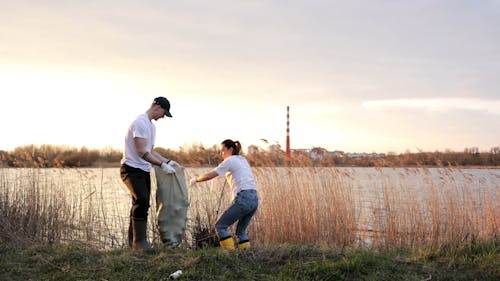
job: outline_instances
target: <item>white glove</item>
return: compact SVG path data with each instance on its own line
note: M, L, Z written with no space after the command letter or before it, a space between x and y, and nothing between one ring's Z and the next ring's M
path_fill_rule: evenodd
M193 186L197 183L196 178L197 177L192 177L194 178L191 178L189 182L190 186Z
M163 162L160 167L163 171L164 172L168 174L172 174L175 173L175 169L170 165L165 162Z

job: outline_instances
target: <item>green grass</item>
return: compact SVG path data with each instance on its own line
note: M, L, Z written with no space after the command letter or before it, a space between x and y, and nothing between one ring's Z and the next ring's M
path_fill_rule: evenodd
M163 249L153 255L143 255L133 254L129 249L116 249L109 251L100 251L81 246L71 245L60 245L18 246L10 244L0 244L0 280L168 280L170 274L179 269L185 273L176 280L420 280L500 280L500 239L494 239L486 242L470 244L466 246L449 245L438 248L403 249L386 251L359 250L353 251L343 251L307 245L287 245L255 248L244 251L234 251L228 252L218 248L208 248L195 250L183 249Z

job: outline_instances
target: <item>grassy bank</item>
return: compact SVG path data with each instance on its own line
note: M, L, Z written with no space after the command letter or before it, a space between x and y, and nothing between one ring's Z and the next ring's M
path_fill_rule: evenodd
M225 252L218 248L207 248L194 250L182 249L164 249L153 255L136 255L125 249L114 249L110 251L100 251L86 247L72 245L58 246L15 246L11 244L0 244L0 280L168 280L171 273L181 269L184 273L178 280L500 280L500 239L494 239L486 242L469 244L468 246L442 246L438 248L428 248L381 251L343 251L332 249L323 249L316 246L279 246L254 248L246 251Z

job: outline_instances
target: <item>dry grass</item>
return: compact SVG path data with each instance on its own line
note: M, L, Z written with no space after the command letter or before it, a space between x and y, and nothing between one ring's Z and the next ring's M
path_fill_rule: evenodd
M480 170L468 171L448 168L430 169L425 167L401 169L383 168L254 168L260 199L260 207L249 229L249 234L254 245L297 244L315 244L345 248L371 247L376 249L404 247L418 247L426 245L440 245L452 242L467 243L499 236L500 224L499 171L495 170ZM70 241L91 245L98 248L126 246L130 197L120 178L117 168L101 169L0 169L0 211L4 214L0 219L1 228L0 237L1 242L30 243L36 242L53 243ZM189 189L190 197L189 219L184 246L199 246L216 244L213 223L231 202L229 189L222 178L216 181L201 183ZM157 244L161 244L155 224L155 203L153 198L150 214L150 239ZM186 169L186 178L207 171L206 168Z
M489 173L483 170L476 175L457 169L445 168L429 169L425 167L401 169L383 168L254 168L255 175L261 200L259 210L249 228L250 236L255 244L310 243L329 246L357 248L361 247L382 248L415 247L453 243L466 243L498 236L500 223L499 174L493 170ZM203 204L214 204L215 198L206 197ZM196 205L195 211L208 205ZM215 208L210 205L207 210Z
M4 214L1 218L2 230L0 234L0 240L24 244L29 243L55 243L71 241L99 247L123 245L121 231L117 227L123 225L121 213L117 213L117 206L104 190L106 176L102 174L103 169L32 169L18 168L16 169L0 169L0 210Z
M264 244L291 243L316 243L342 247L354 244L356 236L354 232L359 219L356 201L353 192L353 187L343 181L344 174L338 170L327 168L260 168L254 170L261 200L259 210L250 231L257 241Z
M440 245L451 242L466 243L498 236L500 221L500 206L498 198L499 184L498 175L494 175L490 178L474 177L457 169L428 169L424 167L417 169L408 169L404 172L400 172L398 176L400 185L391 185L388 181L382 185L382 193L372 210L371 218L376 235L374 240L376 248L415 247L426 245ZM492 180L488 185L484 185L488 180ZM385 176L381 172L381 177Z

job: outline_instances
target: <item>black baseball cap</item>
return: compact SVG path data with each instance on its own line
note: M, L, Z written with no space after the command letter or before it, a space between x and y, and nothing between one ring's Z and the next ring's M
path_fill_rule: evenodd
M164 97L158 97L154 99L154 103L160 105L165 111L165 115L169 117L172 117L172 115L169 110L170 110L170 102Z

